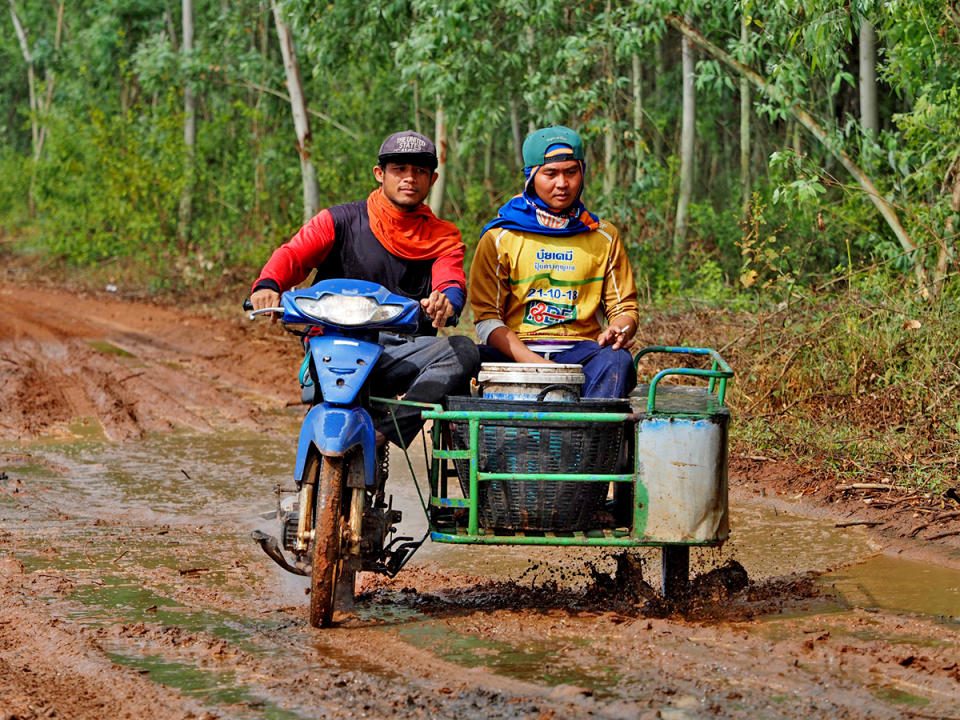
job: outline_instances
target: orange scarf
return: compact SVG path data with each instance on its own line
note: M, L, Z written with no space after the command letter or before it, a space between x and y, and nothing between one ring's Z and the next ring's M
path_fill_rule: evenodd
M422 203L411 212L403 212L385 197L381 186L368 195L367 204L368 216L371 230L379 242L392 254L410 260L419 260L436 258L455 250L464 248L459 230L451 223L437 218L426 204Z

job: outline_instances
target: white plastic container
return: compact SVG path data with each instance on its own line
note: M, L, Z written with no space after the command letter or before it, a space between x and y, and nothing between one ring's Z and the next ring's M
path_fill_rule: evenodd
M478 374L476 386L477 394L487 399L576 402L580 399L581 389L585 378L580 364L514 363L483 363Z

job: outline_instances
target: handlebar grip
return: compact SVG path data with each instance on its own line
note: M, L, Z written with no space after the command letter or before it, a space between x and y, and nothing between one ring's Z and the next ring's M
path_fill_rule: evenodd
M245 311L251 311L253 310L253 306L251 301L250 298L246 298L243 302L242 309Z

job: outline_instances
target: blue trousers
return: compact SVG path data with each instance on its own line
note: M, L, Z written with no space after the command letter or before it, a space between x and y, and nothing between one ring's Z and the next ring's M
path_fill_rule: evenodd
M581 364L586 379L581 390L581 398L626 398L636 384L636 373L631 353L626 349L612 350L610 346L601 346L591 339L578 342L568 350L546 353L538 353L557 363ZM511 362L510 358L488 345L478 345L481 362Z

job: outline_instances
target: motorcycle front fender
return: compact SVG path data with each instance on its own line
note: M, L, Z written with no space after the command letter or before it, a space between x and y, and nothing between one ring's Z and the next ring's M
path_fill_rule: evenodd
M365 482L368 487L374 485L375 453L375 433L372 419L365 409L358 407L338 407L322 403L315 406L307 413L302 424L298 444L295 472L295 480L299 488L309 452L314 448L322 456L342 456L357 446L362 448Z

